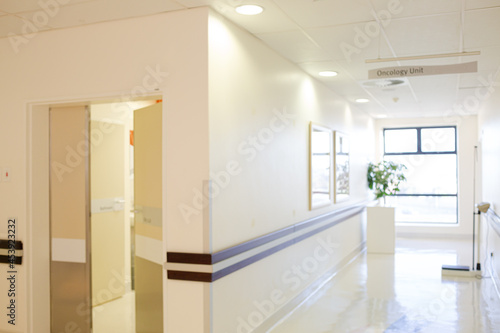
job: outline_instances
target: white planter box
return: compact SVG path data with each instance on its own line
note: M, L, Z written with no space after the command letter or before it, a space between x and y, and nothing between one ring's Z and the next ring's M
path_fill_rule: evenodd
M394 254L395 250L395 208L391 207L380 207L367 207L367 252L371 253Z

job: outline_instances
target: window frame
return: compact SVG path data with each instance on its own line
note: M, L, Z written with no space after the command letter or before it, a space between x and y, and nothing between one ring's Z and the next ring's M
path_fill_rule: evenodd
M444 125L442 126L415 126L405 127L383 128L383 149L384 153L383 158L385 161L385 156L397 156L420 155L456 155L456 179L457 189L456 194L430 194L426 193L416 194L407 194L397 193L393 196L400 197L456 197L456 222L451 223L445 222L420 222L400 221L396 221L397 223L408 224L414 223L418 224L445 225L459 225L459 194L458 149L458 130L456 125ZM426 152L422 151L422 140L421 129L444 129L447 128L454 128L454 151L444 151ZM386 131L390 131L393 130L417 130L417 152L386 153Z
M431 126L409 127L387 128L383 128L384 152L384 156L387 155L429 155L450 154L454 154L458 155L457 144L457 126L449 125L445 126ZM453 128L455 131L455 135L454 139L455 147L454 151L432 152L426 152L422 151L421 132L422 129L440 129L443 128ZM386 148L385 141L386 137L385 135L387 130L413 130L413 129L417 130L417 152L389 153L386 152Z
M328 127L316 123L310 122L309 127L309 210L313 210L317 208L325 207L333 204L334 200L334 170L333 172L334 164L334 132ZM313 184L313 180L314 176L313 172L315 169L313 166L313 156L328 156L329 165L328 170L328 191L314 191ZM329 151L326 153L313 153L314 138L313 134L315 131L328 134ZM314 200L314 194L317 193L328 194L328 200L318 201L320 202Z

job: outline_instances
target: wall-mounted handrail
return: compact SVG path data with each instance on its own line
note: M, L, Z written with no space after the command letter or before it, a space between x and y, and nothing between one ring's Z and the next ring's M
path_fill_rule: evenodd
M329 213L300 222L290 226L234 246L214 253L189 253L167 252L167 271L169 279L205 282L213 282L295 244L320 232L326 230L355 216L363 212L369 202L362 202L335 210ZM208 268L209 272L205 269L198 271L188 271L180 270L179 265L174 269L168 267L175 264L187 265L203 265Z

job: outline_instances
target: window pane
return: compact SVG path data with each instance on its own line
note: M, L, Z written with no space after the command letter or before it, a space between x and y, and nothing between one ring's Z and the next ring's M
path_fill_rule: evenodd
M349 140L346 135L337 134L336 147L336 154L349 154Z
M325 132L321 131L313 130L312 135L312 144L311 146L313 155L314 154L327 154L331 153L331 149L333 142L332 138L332 134L329 132Z
M399 129L397 130L385 130L384 134L385 140L385 153L411 153L417 152L417 129Z
M408 180L400 185L400 194L457 194L457 163L455 154L426 155L418 154L416 155L403 155L401 156L387 155L383 159L403 164L408 168L403 172Z
M320 204L326 203L330 201L330 161L331 159L329 155L313 155L312 158L312 190L312 201L315 205Z
M403 223L457 223L457 197L426 197L422 196L402 197L393 196L386 198L387 204L393 207L396 207L396 222Z
M348 195L350 187L349 184L349 155L336 155L336 191L337 195Z
M423 128L421 131L421 146L422 152L452 152L456 150L455 143L455 128Z
M312 155L312 188L313 192L329 192L330 176L330 155Z

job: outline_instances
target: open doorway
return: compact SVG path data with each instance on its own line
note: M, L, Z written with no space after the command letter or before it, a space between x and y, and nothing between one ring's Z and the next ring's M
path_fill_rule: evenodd
M36 291L32 302L47 305L44 318L38 307L31 316L50 319L43 322L44 331L57 332L67 331L92 332L163 332L163 284L162 179L162 102L157 100L137 103L77 103L61 106L43 105L33 109L32 120L39 120L32 134L31 145L40 148L33 163L42 169L31 181L33 187L43 200L34 209L37 214L37 224L29 224L40 241L40 256L50 263L50 269L41 266L31 274L46 285L46 293Z
M161 116L161 104L157 100L118 104L95 104L90 106L90 180L91 214L90 222L91 242L92 325L94 333L102 333L116 331L127 333L162 331L162 317L155 318L156 309L152 311L151 305L158 307L158 300L162 303L162 294L157 282L162 277L161 262L155 262L154 257L161 257L161 238L157 239L161 229L161 181L155 180L156 184L160 184L159 193L149 185L145 175L158 174L149 168L158 169L161 175L161 164L150 160L146 164L151 166L145 169L143 161L152 152L161 160L161 122L153 114L159 110ZM139 129L139 152L135 155L135 125L137 121ZM136 178L135 165L135 157L139 158L139 174ZM144 187L150 195L150 198L144 198ZM152 136L155 124L159 132ZM155 201L145 205L144 200ZM138 190L138 202L134 201Z

